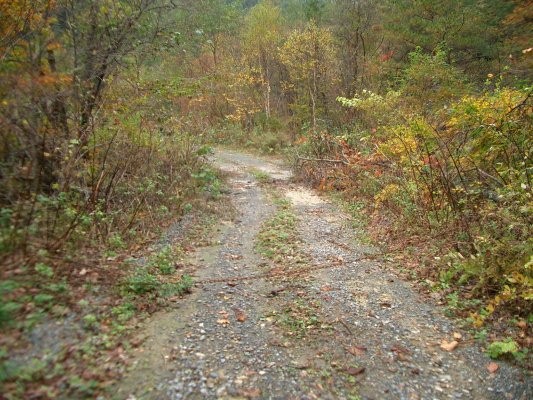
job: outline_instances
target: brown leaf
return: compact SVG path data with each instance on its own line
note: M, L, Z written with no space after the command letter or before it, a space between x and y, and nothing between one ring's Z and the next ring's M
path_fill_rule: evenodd
M491 362L487 365L487 369L491 374L496 372L499 368L499 366L498 364L494 362Z
M349 367L346 369L346 373L350 374L348 375L356 376L361 374L365 372L365 367Z
M131 339L130 342L133 347L138 347L144 342L146 338L143 336L138 336Z
M380 299L380 303L379 303L381 307L385 307L389 308L392 307L392 298L389 296L382 296Z
M235 316L238 322L242 322L246 321L247 317L243 310L237 309L235 309Z
M411 352L407 349L404 347L400 345L396 344L397 345L393 345L390 350L398 354L404 353L402 354L410 354Z
M83 371L81 376L82 376L83 379L88 381L94 378L94 376L93 372L87 369Z
M408 355L412 354L409 350L397 344L391 347L391 351L395 353L395 355L394 359L401 362L404 361L408 361L409 359Z
M223 310L222 310L217 313L221 316L218 320L217 318L217 323L223 325L223 326L227 326L229 323L229 318L228 320L229 315L227 311Z
M248 398L256 398L260 396L261 394L261 390L257 388L252 388L250 389L244 389L240 391L240 394L245 397Z
M443 340L440 345L441 348L446 351L452 351L458 346L458 342L455 340L449 342L445 340Z
M351 354L355 356L360 356L364 354L366 352L367 348L362 346L352 346L346 349Z

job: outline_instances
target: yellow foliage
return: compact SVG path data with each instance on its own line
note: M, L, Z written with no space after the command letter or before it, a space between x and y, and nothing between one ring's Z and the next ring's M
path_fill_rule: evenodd
M284 45L280 50L280 58L283 64L287 66L292 79L297 82L315 80L317 75L326 76L334 64L334 42L332 33L326 28L319 27L312 21L304 31L294 31L289 37Z
M383 154L396 159L403 164L410 160L412 154L416 153L418 146L417 140L414 136L412 129L408 126L402 126L391 127L389 132L391 137L383 143L379 144L379 149Z
M16 44L21 45L25 45L24 36L22 33L38 29L42 30L46 30L48 24L52 22L49 11L56 6L55 0L36 0L32 1L24 0L0 0L0 37L2 37L2 43L0 46L0 55L5 55L13 50ZM47 34L52 34L49 29Z
M393 197L400 191L400 187L398 185L394 184L387 184L374 198L376 207L380 207L383 203L385 203Z
M447 125L450 130L462 129L476 125L483 125L488 126L500 123L504 118L517 104L521 103L525 94L521 91L509 88L504 88L490 95L472 96L465 96L457 103L451 107L455 110ZM530 106L529 115L533 111Z

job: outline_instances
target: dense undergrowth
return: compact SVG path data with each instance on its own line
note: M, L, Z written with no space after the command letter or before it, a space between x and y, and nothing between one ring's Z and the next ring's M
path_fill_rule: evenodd
M415 262L414 274L432 291L442 293L451 309L467 320L471 327L482 331L487 322L499 327L500 334L512 335L524 349L530 346L526 327L532 318L530 305L533 298L531 219L532 194L531 181L531 137L532 89L527 86L510 87L502 83L501 78L490 75L481 90L467 86L458 70L445 61L446 54L441 50L430 56L417 51L410 55L410 62L402 73L401 82L395 89L381 94L363 90L352 98L338 98L339 102L354 112L354 122L333 133L322 131L308 136L298 148L299 153L316 160L331 160L335 163L299 159L299 169L302 175L312 179L320 189L340 191L349 203L359 203L370 218L369 224L377 241L388 243L392 252L408 253ZM506 319L513 315L514 323Z
M0 380L7 398L21 398L32 394L51 398L68 393L78 399L101 392L107 382L119 376L126 360L124 353L133 345L125 338L144 316L187 292L192 284L191 278L179 268L183 250L175 245L153 250L144 264L127 260L131 254L141 252L182 214L205 210L206 196L220 194L220 180L207 166L205 157L209 151L192 131L174 118L171 93L175 83L143 69L133 87L127 80L133 77L127 72L115 78L112 88L108 91L92 136L84 148L73 138L52 157L59 157L53 176L58 178L46 190L36 191L22 184L15 165L3 165L4 203L0 232L2 263L0 322L4 334L1 343ZM32 341L40 337L41 328L57 321L67 320L68 328L55 328L60 335L66 329L64 349L46 349L47 341L37 346ZM45 146L60 146L59 138L52 138ZM111 360L103 370L101 363L102 357ZM29 351L32 346L40 350Z
M208 147L190 117L176 115L181 95L189 89L172 70L173 61L157 56L144 44L167 46L169 33L153 21L164 22L160 12L170 7L164 2L123 2L97 6L99 2L60 2L38 1L30 5L25 2L2 3L0 79L0 278L0 382L2 398L94 398L125 370L128 350L140 344L130 341L129 333L139 327L139 320L188 292L193 284L182 263L186 238L182 242L159 245L161 233L185 214L198 226L211 211L210 201L220 195L221 179L207 164Z

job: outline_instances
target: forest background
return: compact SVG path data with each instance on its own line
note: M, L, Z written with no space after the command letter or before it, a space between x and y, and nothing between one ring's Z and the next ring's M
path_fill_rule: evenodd
M366 226L369 240L388 249L391 263L421 284L484 339L494 328L498 354L523 358L531 344L527 330L532 322L533 262L531 226L532 190L532 1L490 0L262 0L0 0L0 253L2 260L0 323L10 333L31 329L48 315L62 317L77 309L88 329L105 319L106 311L81 311L80 300L100 286L119 286L129 300L114 308L114 316L137 312L147 295L159 298L185 292L191 283L187 275L165 282L165 267L176 254L176 249L164 249L153 255L152 270L123 267L124 255L156 237L171 220L196 211L211 212L201 199L220 195L222 181L206 160L212 145L225 145L284 155L291 162L299 177L334 195ZM0 379L8 383L22 374L4 362ZM33 382L42 369L37 365L27 380ZM8 351L2 347L0 358L8 359ZM91 390L80 383L76 390Z

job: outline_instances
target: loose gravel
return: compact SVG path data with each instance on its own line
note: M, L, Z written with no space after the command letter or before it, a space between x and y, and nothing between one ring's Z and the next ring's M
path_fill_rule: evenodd
M237 214L232 221L220 221L213 245L195 250L190 260L196 267L195 278L199 281L228 278L227 282L206 283L195 288L192 295L180 300L175 309L153 316L144 334L148 338L138 350L133 368L116 390L116 398L130 399L362 399L533 399L531 379L524 371L499 361L499 370L491 375L486 367L490 361L470 337L445 316L442 309L422 298L413 287L375 261L361 261L362 256L375 254L375 249L358 243L346 215L336 206L310 190L290 183L291 174L279 161L223 150L216 152L214 163L229 174L230 195ZM242 281L228 279L291 267L291 260L279 263L262 258L254 251L254 240L262 225L276 210L267 189L253 178L252 170L259 170L271 176L277 191L291 201L293 211L297 216L301 253L311 266L330 265L335 268L313 269L296 276L257 279ZM453 340L461 335L457 349L449 352L440 348L441 340Z

